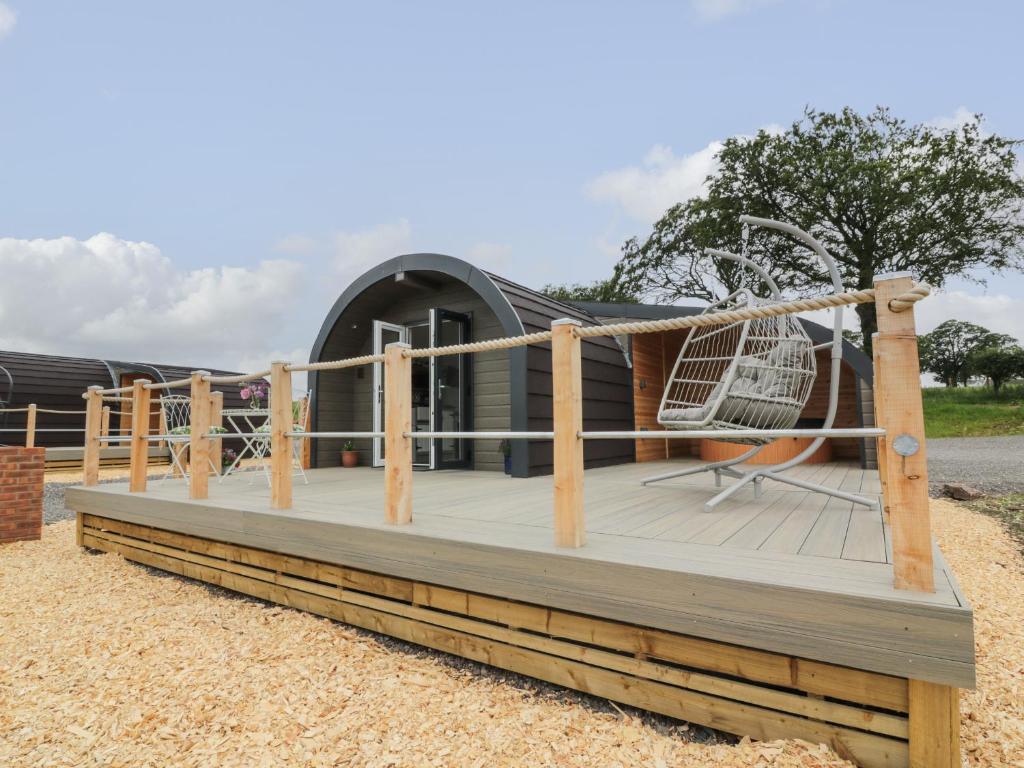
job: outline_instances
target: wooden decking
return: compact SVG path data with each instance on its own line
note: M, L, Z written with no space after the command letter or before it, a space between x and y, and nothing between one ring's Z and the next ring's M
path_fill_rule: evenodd
M447 587L906 678L910 677L956 687L974 687L972 613L940 555L936 560L936 593L895 591L885 525L879 512L770 482L759 500L747 489L709 514L701 506L714 491L709 476L681 478L645 487L638 480L685 463L624 465L587 471L585 481L587 546L577 549L556 548L552 542L552 478L514 479L488 472L426 472L415 474L413 524L390 527L383 522L384 473L367 468L314 470L307 485L296 479L293 510L271 512L267 484L261 474L211 482L209 500L190 502L184 482L151 483L146 494L129 494L124 483L68 490L68 506L82 513ZM878 474L840 463L798 469L806 478L865 494L878 494Z

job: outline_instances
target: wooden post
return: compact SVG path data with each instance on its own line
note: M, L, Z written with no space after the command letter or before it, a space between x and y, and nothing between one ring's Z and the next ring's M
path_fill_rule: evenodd
M555 545L562 547L581 547L585 540L583 490L584 456L583 441L579 436L582 426L582 379L581 340L573 331L581 323L571 319L563 319L552 322L552 366L554 451L554 515Z
M27 448L35 447L35 435L37 415L37 405L34 403L28 405L26 417L25 446Z
M403 436L412 430L411 379L411 359L403 356L402 351L411 347L404 343L391 343L386 346L384 366L385 384L384 398L385 420L384 456L385 470L385 521L390 524L406 524L412 522L412 439Z
M300 457L301 467L305 470L311 468L311 439L302 439L300 451ZM310 432L311 416L311 397L307 394L303 399L303 403L302 412L303 416L301 425L305 432Z
M911 679L909 683L909 765L913 768L961 768L960 737L959 689L943 685Z
M880 391L878 401L882 411L875 416L887 431L884 443L885 491L892 535L894 582L896 588L926 592L934 592L934 571L930 522L927 467L917 339L912 308L899 313L891 311L889 304L892 298L911 289L914 283L908 272L874 278L878 331L874 341L878 364Z
M103 406L102 410L100 432L101 436L105 437L109 436L111 410L110 406Z
M99 393L101 389L100 385L89 386L86 401L85 436L83 446L83 485L87 487L98 485L100 459L101 441L99 440L100 432L102 397Z
M149 382L144 379L133 380L131 422L132 426L130 448L130 475L129 488L130 492L145 492L147 479L149 444L148 440L149 428L149 412L151 392L143 386Z
M271 505L272 509L288 509L292 508L293 452L292 439L285 434L293 430L291 373L287 370L285 362L273 362L271 368L270 401Z
M223 427L223 418L222 414L223 406L223 392L212 392L210 396L210 412L211 432L213 427ZM212 472L216 475L220 475L222 465L223 439L218 437L211 440L211 457L213 461Z
M211 442L207 435L210 429L210 384L202 377L210 375L208 371L194 371L191 375L189 462L189 498L199 500L208 498L209 473L210 469L210 450Z

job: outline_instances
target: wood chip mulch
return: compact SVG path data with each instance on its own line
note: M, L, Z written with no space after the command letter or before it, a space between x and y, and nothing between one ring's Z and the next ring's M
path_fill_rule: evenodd
M13 544L0 549L0 766L534 766L768 766L812 768L850 765L824 746L794 741L729 743L709 738L703 730L500 673L481 673L481 667L408 646L314 616L252 600L128 563L118 556L81 553L73 544L73 522L47 525L42 541ZM951 503L936 502L936 530L977 612L979 690L964 694L964 754L971 766L1024 765L1024 629L1024 561L996 522Z

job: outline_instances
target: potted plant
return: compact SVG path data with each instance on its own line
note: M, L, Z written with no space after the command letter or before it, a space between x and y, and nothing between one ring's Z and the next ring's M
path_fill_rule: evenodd
M236 451L230 448L226 448L222 450L221 461L221 468L222 472L228 470L234 463L237 459L238 455Z
M353 442L349 440L344 443L341 453L342 466L348 468L354 467L358 465L358 452L355 450Z
M511 452L511 441L506 439L500 441L499 448L504 458L504 473L507 475L511 475L512 471Z

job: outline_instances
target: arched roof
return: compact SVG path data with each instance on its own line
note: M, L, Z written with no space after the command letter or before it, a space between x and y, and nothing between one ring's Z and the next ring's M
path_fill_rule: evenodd
M394 257L372 268L354 280L335 302L325 319L311 350L310 362L318 362L331 332L339 319L354 299L373 285L389 277L405 272L427 271L441 273L463 282L476 292L494 313L507 336L523 335L524 331L522 322L506 295L486 272L459 258L437 253L416 253Z

